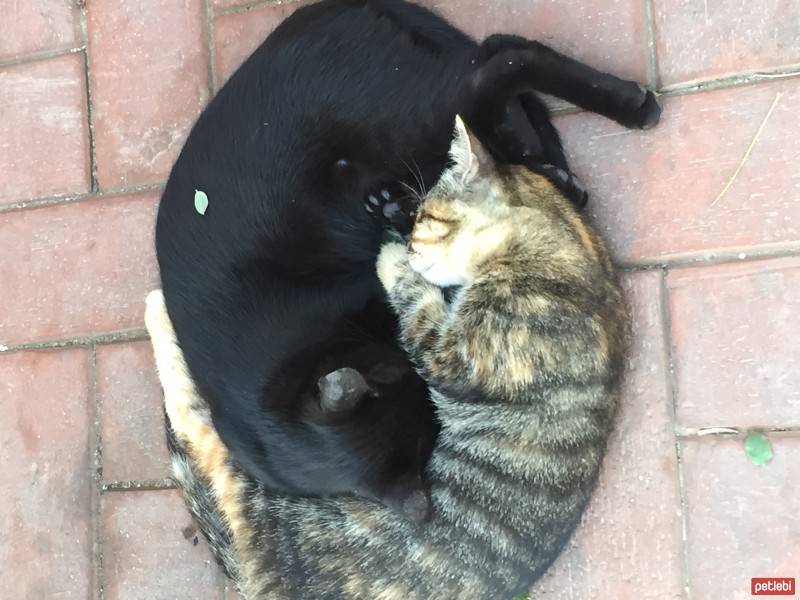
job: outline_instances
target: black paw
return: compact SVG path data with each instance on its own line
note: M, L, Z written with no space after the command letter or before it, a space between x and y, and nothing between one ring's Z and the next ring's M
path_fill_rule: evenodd
M387 188L381 188L378 192L368 194L364 202L365 211L402 235L410 233L414 217L413 208L408 203L407 199L401 196L397 196Z
M559 190L577 209L581 209L585 207L588 201L588 192L581 182L574 174L554 165L544 164L546 165L540 165L533 170L547 177Z
M394 200L388 189L382 189L376 193L368 195L364 204L366 211L371 214L385 219L389 222L401 209L399 203Z
M647 89L645 102L643 103L638 112L640 119L640 128L645 129L649 129L655 126L660 120L662 112L662 108L655 94Z
M649 129L653 127L659 122L662 110L655 93L652 92L637 84L638 92L635 99L630 100L631 109L626 113L620 122L624 125L630 128Z

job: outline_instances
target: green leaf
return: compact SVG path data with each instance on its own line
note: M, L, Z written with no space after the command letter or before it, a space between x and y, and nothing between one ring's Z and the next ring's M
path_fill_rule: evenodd
M769 439L762 432L751 432L746 437L744 443L745 451L752 462L758 465L763 465L769 462L773 457L773 450Z
M209 204L209 199L205 192L199 190L195 190L194 201L194 206L196 211L201 215L205 215L207 209Z

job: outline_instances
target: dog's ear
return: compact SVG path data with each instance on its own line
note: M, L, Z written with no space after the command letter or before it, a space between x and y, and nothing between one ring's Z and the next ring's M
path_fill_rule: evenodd
M362 375L356 370L345 366L322 377L318 381L320 407L327 412L343 412L353 409L365 395L373 392Z

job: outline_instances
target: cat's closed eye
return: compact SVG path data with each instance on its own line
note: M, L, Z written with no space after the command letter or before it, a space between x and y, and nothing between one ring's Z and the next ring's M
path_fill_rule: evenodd
M458 221L450 217L423 210L418 216L412 235L411 245L418 244L433 244L443 242L455 232Z

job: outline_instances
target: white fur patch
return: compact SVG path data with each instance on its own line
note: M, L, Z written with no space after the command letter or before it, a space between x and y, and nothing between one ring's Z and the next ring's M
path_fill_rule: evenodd
M208 416L208 409L199 397L193 381L186 365L166 308L162 291L156 290L148 294L146 301L145 322L152 343L157 370L164 393L165 408L175 433L179 438L186 439L191 437L189 423L197 419L207 420Z
M408 255L404 245L396 242L391 242L382 246L377 262L377 274L385 290L390 293L396 284L403 272L402 265L408 261Z

